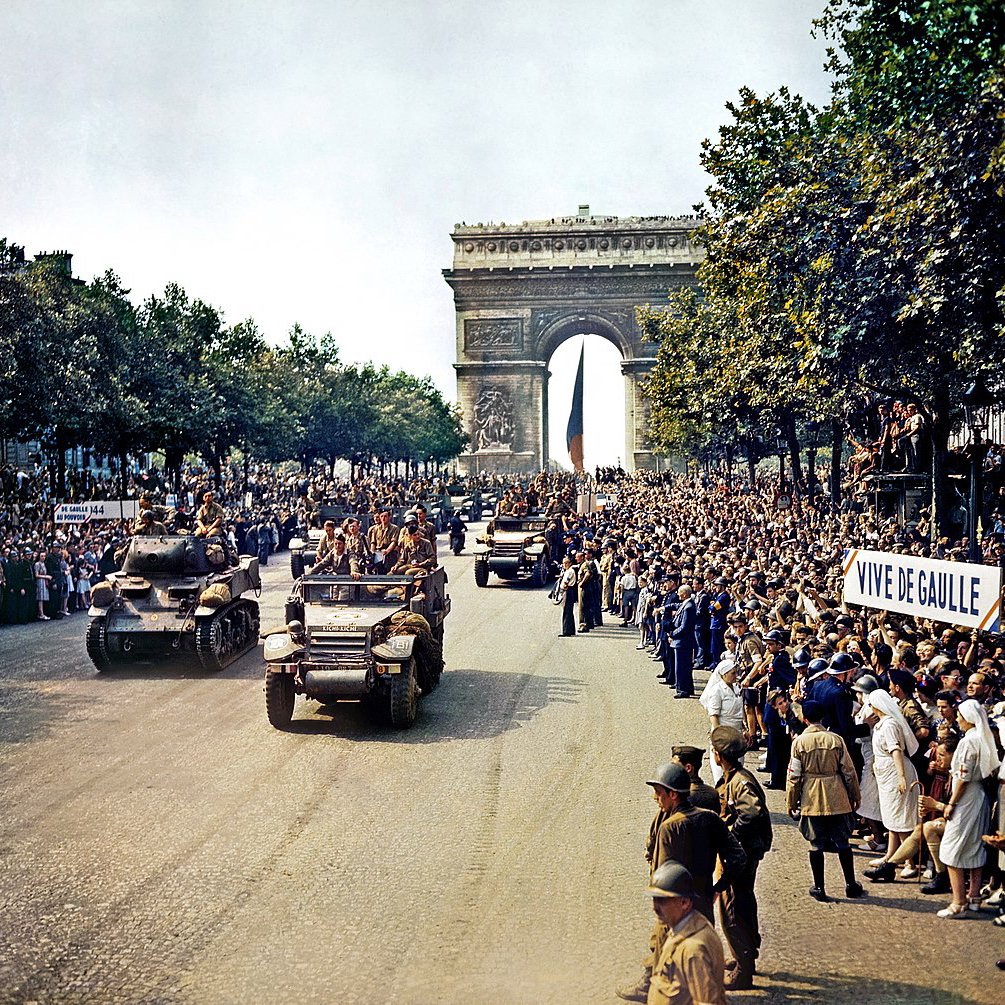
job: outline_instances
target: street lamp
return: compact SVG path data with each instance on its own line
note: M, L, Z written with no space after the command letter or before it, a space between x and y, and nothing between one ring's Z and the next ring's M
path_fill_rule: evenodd
M787 448L787 438L783 430L780 428L778 433L776 445L779 463L779 491L784 491L785 487L785 455Z
M978 564L983 561L978 541L977 524L981 514L983 498L980 485L985 447L983 440L983 431L988 422L989 411L994 399L982 378L978 377L961 396L964 412L965 422L971 432L971 458L968 531L968 552L970 561Z

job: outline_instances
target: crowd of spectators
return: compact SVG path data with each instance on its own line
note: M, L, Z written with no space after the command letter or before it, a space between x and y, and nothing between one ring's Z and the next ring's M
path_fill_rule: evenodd
M578 631L587 633L611 616L678 699L696 697L695 671L709 673L700 696L712 732L724 726L742 737L747 767L763 772L764 788L789 789L790 806L810 844L811 896L826 901L822 851L835 851L841 856L849 898L863 895L849 850L856 834L872 856L864 876L874 883L921 881L923 893L946 897L937 913L943 919L986 917L1005 928L1001 852L1005 839L1005 768L1000 768L1005 732L1005 637L945 623L855 607L843 602L843 558L848 547L951 560L966 560L966 541L934 535L927 515L903 525L863 504L842 509L796 496L777 508L777 483L743 484L705 477L602 473L597 487L611 502L599 513L562 515L551 534L562 537L560 590L575 596ZM791 747L809 726L840 738L852 774L844 801L856 811L824 826L801 805L802 768ZM1005 566L1001 521L986 524L980 543L985 564ZM714 782L722 778L722 758L710 743L707 755ZM644 1002L644 981L621 996ZM727 987L749 987L750 974L728 980ZM693 776L703 761L683 756ZM838 766L833 777L845 793Z

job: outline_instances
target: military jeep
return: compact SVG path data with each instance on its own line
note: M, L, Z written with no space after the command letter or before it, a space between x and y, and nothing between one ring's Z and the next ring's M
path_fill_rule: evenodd
M266 634L264 647L266 712L269 722L278 729L286 728L292 719L296 693L328 705L349 700L363 703L374 716L402 729L411 726L416 718L419 698L437 687L443 667L444 621L451 608L445 571L441 566L423 577L373 575L360 577L307 574L297 581L286 605L286 627Z
M544 586L554 577L554 566L545 534L549 521L544 515L526 516L498 516L491 521L485 533L479 535L473 548L475 584L479 587L487 587L490 571L506 581L529 577L534 586Z

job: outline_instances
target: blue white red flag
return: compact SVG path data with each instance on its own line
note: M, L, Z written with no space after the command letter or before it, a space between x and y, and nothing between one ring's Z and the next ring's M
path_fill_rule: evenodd
M567 448L575 471L579 472L583 471L584 452L583 447L583 404L584 362L585 342L582 347L573 394L572 403L567 429Z

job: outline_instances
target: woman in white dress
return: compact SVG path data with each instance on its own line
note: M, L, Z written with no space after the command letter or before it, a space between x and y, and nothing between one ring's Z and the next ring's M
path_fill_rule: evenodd
M869 703L869 697L879 686L878 682L872 674L864 674L851 685L852 690L856 692L859 706L855 716L856 724L870 724L870 735L861 737L858 741L862 754L863 764L860 780L861 801L856 814L865 820L872 833L859 847L874 853L881 851L883 847L881 840L882 836L881 815L878 787L873 769L873 754L871 728L875 723L876 717Z
M939 855L948 868L953 898L949 906L937 913L939 917L948 919L964 917L968 907L976 912L980 906L979 891L986 852L981 840L988 827L990 811L982 781L997 770L999 760L985 710L976 700L970 699L959 704L957 721L964 734L953 756L951 767L952 793L944 812L946 824ZM966 886L966 870L970 870L969 885L969 902Z
M868 703L879 718L872 730L873 768L877 786L882 823L888 829L888 844L886 856L869 864L874 869L882 869L903 841L913 830L918 822L917 794L912 791L918 780L916 770L909 758L917 751L918 742L897 701L886 691L877 688L868 695Z
M743 704L739 689L734 687L739 667L731 656L721 660L711 675L699 699L707 714L710 722L709 732L720 725L731 726L747 736L744 718ZM708 756L713 781L716 785L723 775L721 767L716 763L710 744Z

